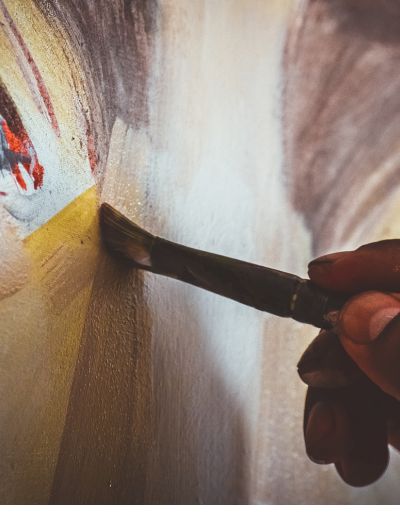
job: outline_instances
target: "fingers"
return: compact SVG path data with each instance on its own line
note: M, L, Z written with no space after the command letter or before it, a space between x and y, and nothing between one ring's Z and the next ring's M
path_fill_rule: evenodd
M371 384L371 386L366 385L351 391L345 403L346 414L350 428L350 438L351 442L339 461L334 464L339 474L345 482L353 486L365 486L377 480L384 472L387 466L389 458L387 443L387 427L381 399L382 393Z
M307 396L304 433L306 450L307 454L312 461L318 464L326 464L340 461L341 458L350 442L350 429L347 416L340 402L334 400L327 395L319 394L318 390L310 388Z
M400 291L400 239L386 240L365 245L354 251L330 254L316 259L309 264L309 276L314 283L325 289L340 293L354 293L371 290Z
M302 380L308 385L321 388L331 388L342 387L350 385L363 376L360 370L346 352L343 347L337 335L331 331L321 331L304 352L298 364L298 372Z
M341 311L336 329L345 350L350 357L365 374L386 393L400 401L400 302L397 296L373 291L360 294L349 300Z
M357 379L352 385L338 389L318 389L310 388L307 397L305 417L305 432L306 450L312 459L321 462L334 462L339 475L350 485L360 486L372 483L384 472L388 461L387 442L400 449L400 409L397 401L400 397L400 294L394 294L400 291L400 240L387 240L363 246L352 252L342 252L321 257L309 264L309 275L312 282L325 289L348 295L362 293L350 299L340 312L335 332L339 337L344 349L357 366L370 380ZM333 336L320 335L306 351L299 363L299 371L308 383L326 386L326 381L321 379L321 371L315 372L317 360L320 369L324 370L324 379L328 368L333 376L328 357L315 356L326 345L334 342ZM343 357L335 349L333 355L343 365ZM337 385L338 373L334 372ZM313 370L310 361L315 365Z
M309 388L306 401L305 412L304 432L307 455L316 463L330 463L334 462L338 472L345 482L354 486L362 486L370 484L379 478L386 468L388 461L386 426L386 418L382 411L382 393L372 384L368 382L347 388L328 390Z

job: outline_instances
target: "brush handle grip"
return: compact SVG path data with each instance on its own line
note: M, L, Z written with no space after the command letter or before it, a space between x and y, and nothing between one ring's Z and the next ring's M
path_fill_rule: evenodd
M313 285L310 280L301 279L295 275L264 267L243 261L194 249L159 238L155 238L151 252L152 272L177 279L183 281L258 309L283 317L290 317L300 322L310 324L320 328L331 328L331 324L325 316L330 312L340 309L347 298L330 294Z

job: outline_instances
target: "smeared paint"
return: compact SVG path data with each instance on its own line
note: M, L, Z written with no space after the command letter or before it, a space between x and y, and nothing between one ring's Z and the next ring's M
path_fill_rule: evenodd
M13 177L16 186L21 192L32 193L43 185L44 173L44 169L39 161L33 144L27 132L24 127L16 106L7 91L5 86L0 81L0 188L6 186L8 175ZM7 191L3 191L3 196L8 196Z
M7 163L17 182L22 189L26 191L27 187L26 179L23 175L20 164L24 167L29 176L33 179L33 185L35 190L42 186L43 182L44 171L43 167L38 161L36 153L32 143L26 131L22 129L18 134L14 134L9 127L5 119L0 119L0 130L2 130L9 148L1 148L6 157L3 169L3 173Z
M50 97L49 93L40 72L30 51L8 10L5 5L3 0L0 0L0 8L10 28L30 67L35 80L37 89L42 100L53 128L58 137L60 136L60 129L58 123Z
M286 168L293 203L302 215L313 236L313 250L316 255L353 247L368 242L376 224L378 230L382 215L388 203L400 194L399 175L400 126L398 120L400 109L400 75L398 71L400 56L400 3L396 0L377 2L373 0L305 0L298 4L289 27L284 60L285 80L284 114L285 118ZM346 212L345 218L338 224L339 212Z
M92 174L95 174L96 167L98 163L98 158L95 141L94 135L91 129L89 124L87 123L86 135L87 141L87 148L88 158Z

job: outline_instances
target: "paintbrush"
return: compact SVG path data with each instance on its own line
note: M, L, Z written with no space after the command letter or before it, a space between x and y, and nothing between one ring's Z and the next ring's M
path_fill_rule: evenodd
M303 323L326 329L331 328L337 312L348 298L330 293L312 284L310 280L301 278L295 275L243 261L187 247L153 235L134 223L108 204L102 203L100 217L103 239L108 249L122 257L138 268L183 281L263 311L282 317L289 317Z

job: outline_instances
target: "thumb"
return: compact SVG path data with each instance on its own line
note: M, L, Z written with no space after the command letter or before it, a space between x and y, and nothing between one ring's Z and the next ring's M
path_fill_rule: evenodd
M363 372L386 393L400 400L400 294L386 293L375 291L369 291L353 297L347 302L340 312L336 329L345 350Z

